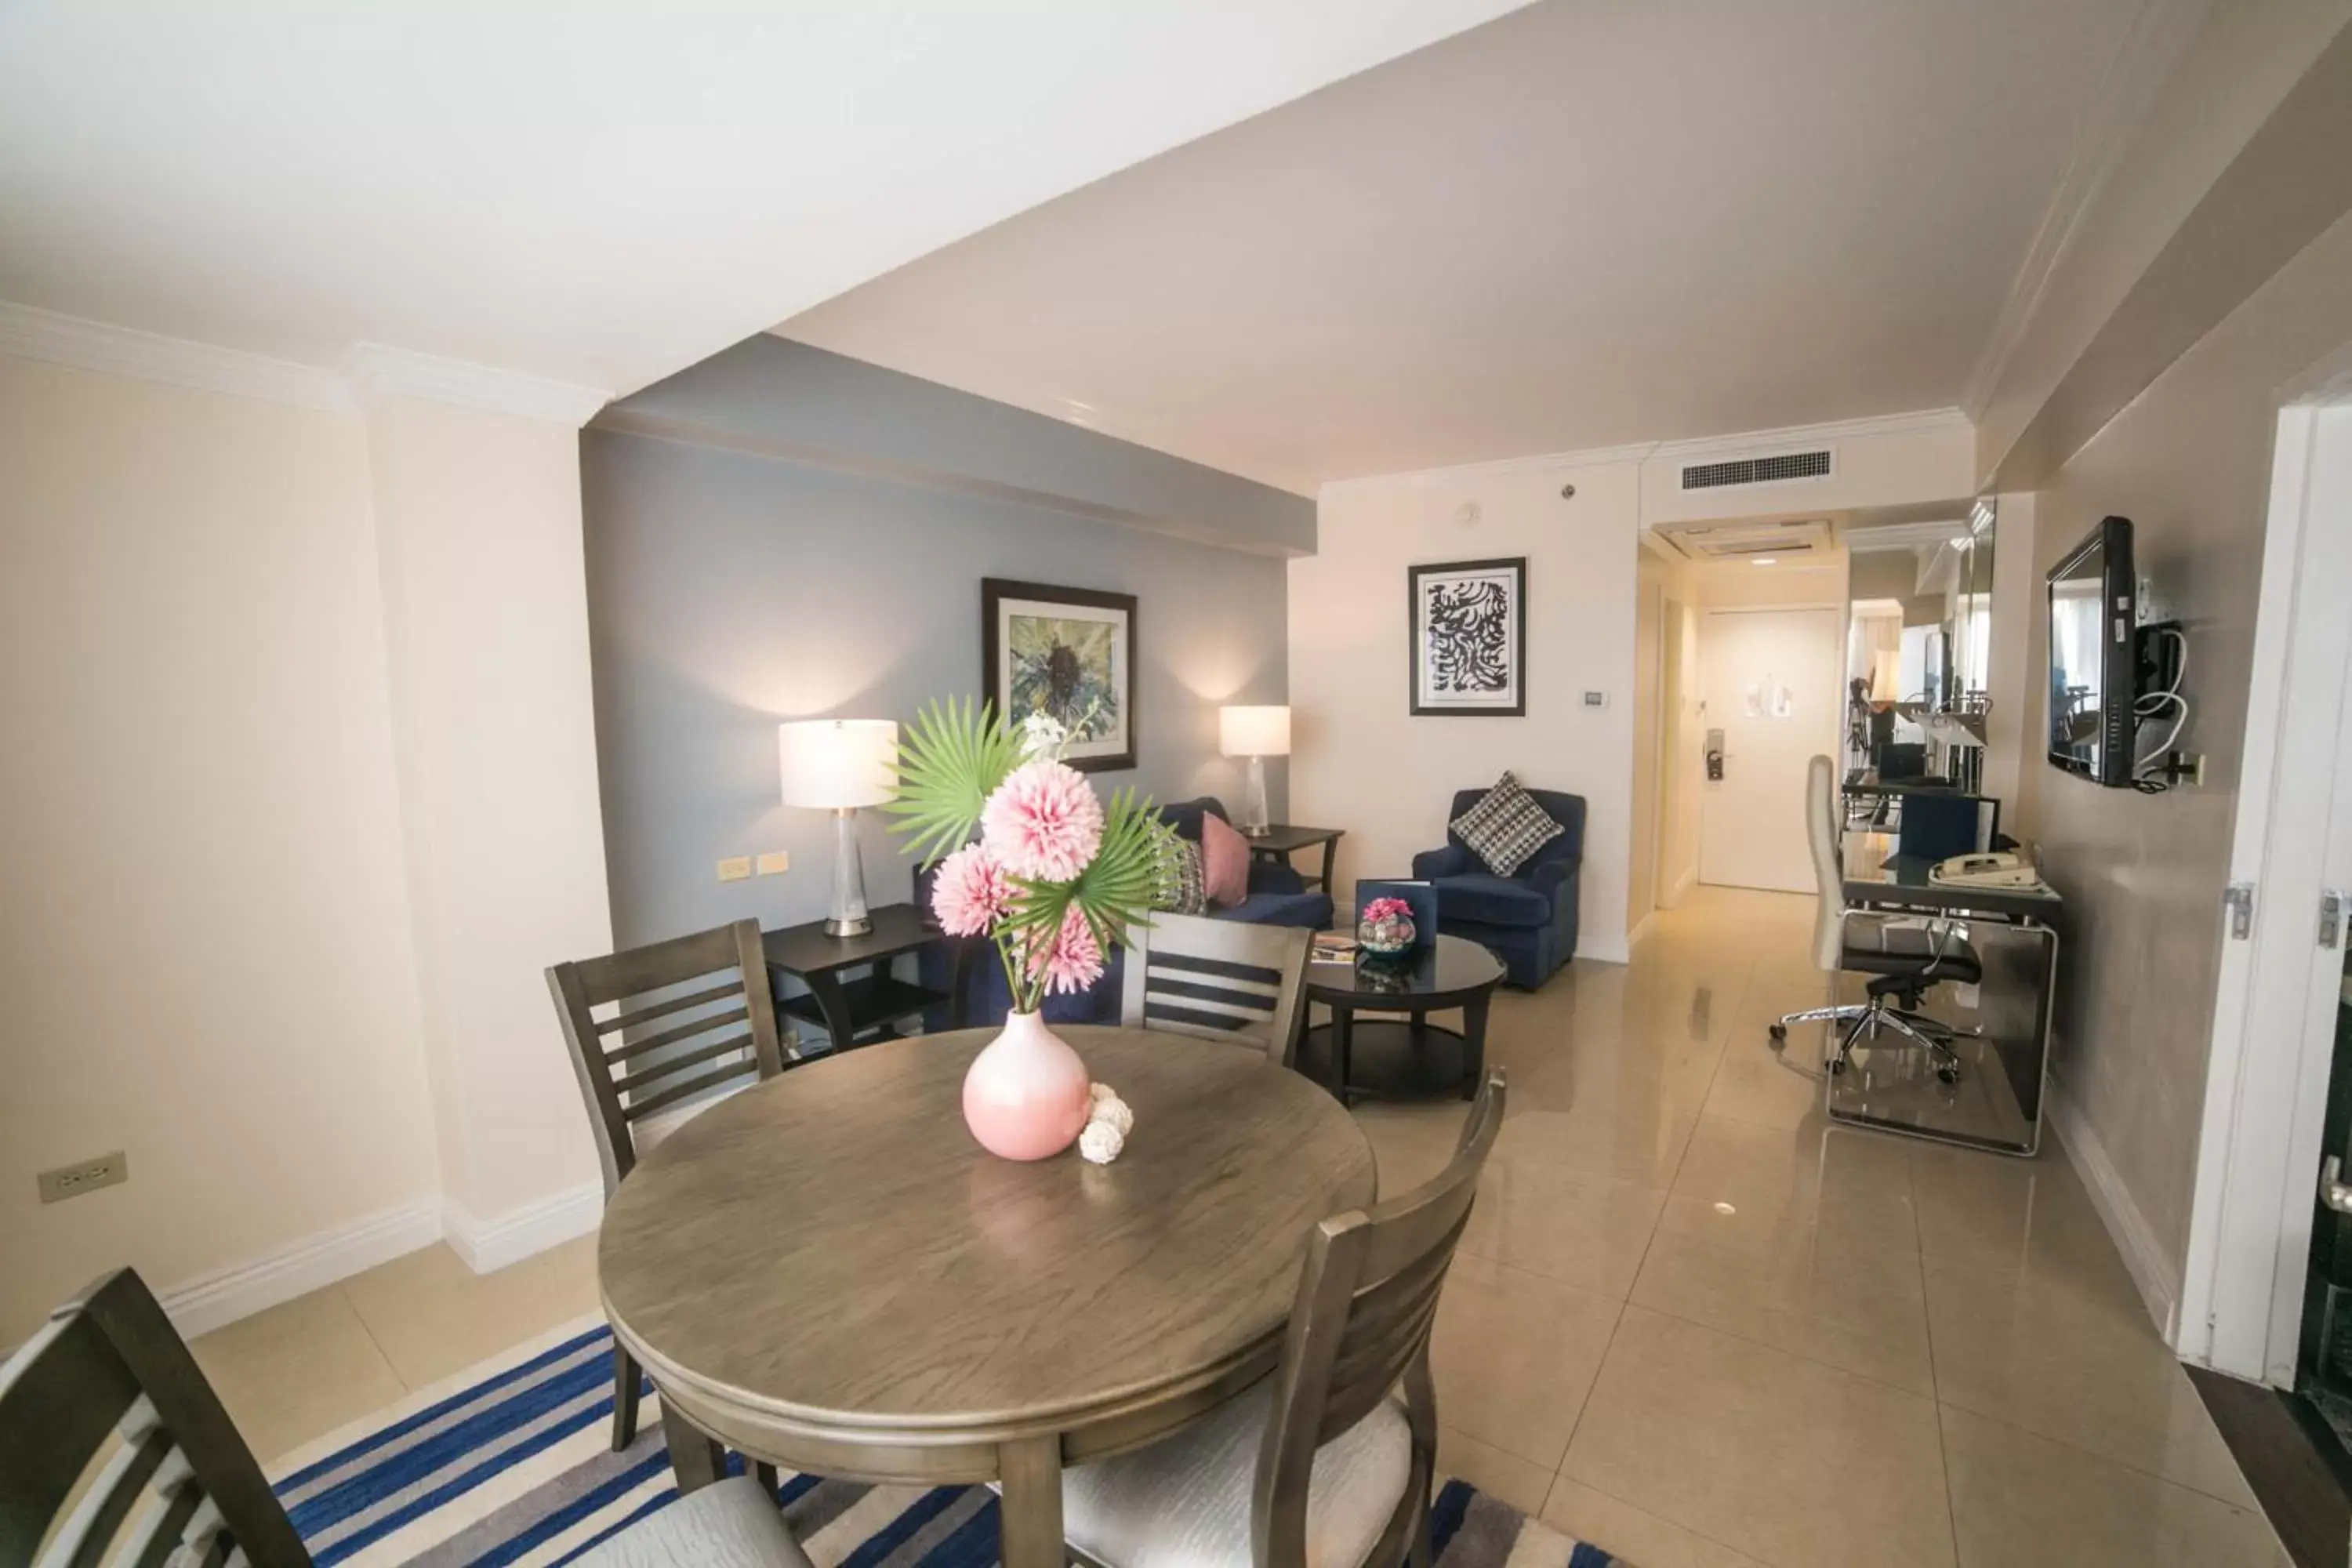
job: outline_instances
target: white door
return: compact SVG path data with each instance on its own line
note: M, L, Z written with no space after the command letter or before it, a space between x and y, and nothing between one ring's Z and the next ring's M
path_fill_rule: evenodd
M1818 752L1835 755L1840 717L1842 610L1821 607L1795 609L1709 610L1704 621L1700 650L1705 709L1700 720L1704 740L1723 732L1722 776L1702 782L1699 879L1704 883L1797 892L1816 891L1805 827L1805 791L1809 759Z

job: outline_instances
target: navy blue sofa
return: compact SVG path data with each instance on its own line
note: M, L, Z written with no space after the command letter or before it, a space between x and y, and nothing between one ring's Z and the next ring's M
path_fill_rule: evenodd
M1327 891L1307 889L1301 875L1286 864L1252 858L1246 899L1238 905L1208 910L1210 918L1320 931L1329 926L1334 905ZM1087 993L1047 997L1044 1010L1046 1019L1058 1023L1116 1023L1119 1015L1125 951L1114 952L1101 980ZM1010 1008L1010 996L1001 967L992 951L982 951L973 960L968 1022L971 1026L999 1026ZM1231 823L1225 806L1213 796L1160 806L1160 816L1182 837L1198 845L1205 814ZM951 977L951 959L943 948L935 946L923 951L918 964L924 984L946 989ZM916 879L915 898L928 909L931 877L924 872ZM926 1026L949 1027L944 1019Z
M1412 876L1432 882L1437 894L1440 932L1467 939L1489 948L1505 965L1507 983L1523 989L1537 989L1573 956L1578 932L1580 872L1587 803L1579 795L1533 789L1527 791L1564 830L1508 878L1495 875L1449 826L1445 847L1414 856ZM1487 792L1473 789L1456 793L1446 818L1450 825Z

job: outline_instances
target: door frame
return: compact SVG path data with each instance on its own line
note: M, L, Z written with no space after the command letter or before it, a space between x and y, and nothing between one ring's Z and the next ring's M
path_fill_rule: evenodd
M1831 661L1836 675L1828 709L1831 721L1823 752L1834 758L1842 754L1847 639L1850 634L1850 611L1846 602L1808 600L1800 602L1688 606L1701 613L1696 643L1699 657L1697 677L1704 721L1706 695L1712 682L1707 630L1716 616L1799 612L1829 611L1836 615ZM1700 778L1699 814L1693 847L1694 885L1705 884L1706 817L1709 806L1705 777ZM1707 726L1701 724L1701 741Z
M2297 597L2307 574L2352 558L2352 351L2319 374L2315 391L2282 407L2277 420L2230 882L2253 888L2251 932L2238 941L2224 928L2176 1348L2182 1360L2273 1386L2291 1386L2295 1373L2343 950L2318 945L2317 899L2325 876L2315 847L2352 825L2335 822L2338 746L2352 715L2352 642L2337 616ZM2334 972L2322 1005L2322 970Z

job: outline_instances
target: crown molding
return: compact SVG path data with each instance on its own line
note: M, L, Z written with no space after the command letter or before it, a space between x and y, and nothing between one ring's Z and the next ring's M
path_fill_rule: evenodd
M1836 442L1841 440L1973 429L1973 424L1960 408L1943 408L1737 433L1657 443L1652 452L1653 460L1676 460L1695 457L1735 454Z
M333 413L353 413L352 400L341 376L326 369L61 314L0 300L0 353L89 370Z
M407 397L583 426L613 398L606 391L363 342L346 357L345 370L352 392L363 409L374 409L390 398Z
M1324 481L1317 490L1318 499L1334 495L1393 488L1411 488L1445 480L1507 476L1528 472L1643 462L1654 451L1655 443L1642 443L1567 451Z
M2072 248L2088 214L2127 151L2161 88L2178 68L2209 8L2209 0L2145 0L2090 102L2060 178L1967 384L1961 405L1972 419L1981 417L2030 329L2057 268Z

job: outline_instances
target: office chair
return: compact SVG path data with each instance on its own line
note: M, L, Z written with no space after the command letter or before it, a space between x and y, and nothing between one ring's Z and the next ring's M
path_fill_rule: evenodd
M1977 1032L1963 1030L1917 1012L1926 991L1938 983L1974 984L1982 978L1979 956L1949 923L1910 924L1849 910L1844 902L1838 788L1833 763L1818 754L1810 761L1807 789L1807 831L1819 891L1813 956L1817 965L1829 973L1850 972L1870 974L1864 1002L1804 1010L1783 1016L1769 1026L1771 1047L1782 1049L1790 1026L1816 1021L1843 1026L1826 1066L1832 1075L1843 1074L1854 1045L1888 1029L1927 1048L1938 1079L1948 1085L1958 1082L1961 1067L1955 1042Z

